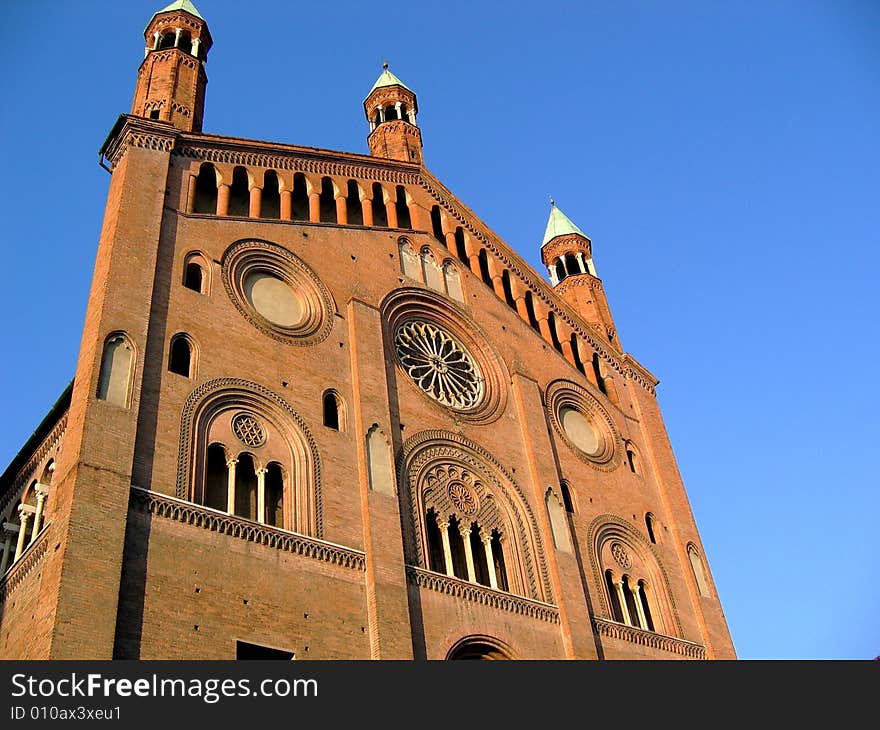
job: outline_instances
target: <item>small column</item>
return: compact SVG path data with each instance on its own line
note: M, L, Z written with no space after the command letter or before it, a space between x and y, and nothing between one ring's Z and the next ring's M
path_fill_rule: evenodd
M374 119L370 119L369 121L370 129L370 133L372 133L376 128L376 123Z
M230 185L223 183L218 183L218 190L216 212L216 216L228 216L230 193Z
M409 206L412 228L417 231L424 230L430 230L429 224L425 222L423 215L424 211L420 206L410 199Z
M249 189L249 217L254 218L259 218L261 215L262 190L263 189L255 185Z
M557 274L555 265L548 266L548 271L551 285L555 286L559 283L559 279Z
M32 544L36 539L40 531L45 504L46 499L48 495L48 489L45 485L39 484L36 489L37 502L34 522L30 538L29 544Z
M511 276L510 278L511 290L516 308L517 312L522 320L528 325L531 326L528 310L525 299L525 291L522 284L517 277Z
M364 221L364 226L371 227L374 225L374 221L372 207L372 199L367 197L360 198L363 221Z
M500 269L500 265L494 256L487 255L487 262L493 289L497 297L503 301L506 299L505 295L501 270Z
M18 561L24 550L26 537L28 530L28 523L34 513L34 508L29 505L21 504L18 509L20 517L20 528L13 562Z
M393 105L395 106L396 116L397 119L402 119L403 117L401 109L401 103L402 102L398 101Z
M179 43L182 31L182 29L180 28L175 28L175 34L174 47L177 48L179 47Z
M593 366L593 353L591 348L580 336L576 336L576 341L579 357L584 366L585 376L590 383L597 388L599 388Z
M495 571L494 556L492 546L492 536L490 531L480 530L480 537L484 545L490 582L490 587L494 589L498 589L497 576Z
M227 512L231 515L235 515L235 489L236 469L237 459L234 458L227 461L228 479Z
M396 206L396 203L392 200L388 199L385 203L386 212L389 228L399 228Z
M339 195L335 200L337 223L344 225L348 223L347 208L347 201L345 196Z
M465 554L468 578L469 582L476 582L475 569L470 537L471 530L470 526L465 527L464 523L459 523L459 529L464 545Z
M456 254L457 250L454 231L444 231L445 246L451 253Z
M189 177L189 184L187 193L186 210L187 213L194 213L197 184L197 176L192 174Z
M256 468L257 484L257 521L262 524L265 524L265 476L268 471L264 468Z
M154 31L153 38L153 50L154 50L158 49L161 37L159 31Z
M385 118L384 107L381 105L378 106L379 118L379 123L385 122Z
M192 40L192 54L194 57L198 57L198 52L200 44L200 39L197 37Z
M3 531L5 534L5 538L3 546L3 555L0 559L0 578L5 573L8 566L9 566L12 555L12 538L14 534L20 530L19 526L8 522L3 524Z
M309 193L309 221L315 223L320 222L320 192L314 191Z
M535 314L538 324L540 333L548 344L553 345L553 339L549 324L549 313L545 305L538 300L533 299L533 303L535 310Z
M633 625L632 619L631 619L625 597L622 579L614 581L614 582L623 618L626 625Z
M449 527L449 519L441 520L438 516L437 523L440 530L444 556L445 566L445 571L448 576L454 577L454 572L448 531Z
M482 279L482 274L479 261L479 249L474 244L469 236L465 236L465 251L467 255L469 266L472 272L478 278Z
M590 273L585 257L583 252L579 251L577 254L577 259L582 273Z
M410 108L407 113L410 124L411 124L416 127L416 114L414 109Z
M629 590L633 598L633 601L636 607L638 622L638 626L644 630L648 630L648 626L639 595L639 587L637 583L629 586Z
M289 190L280 190L280 218L283 220L292 220L292 192Z

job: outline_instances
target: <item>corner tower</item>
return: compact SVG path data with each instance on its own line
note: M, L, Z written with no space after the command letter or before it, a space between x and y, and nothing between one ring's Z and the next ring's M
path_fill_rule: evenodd
M138 79L131 114L168 122L178 129L188 132L201 132L207 79L204 67L212 41L206 22L190 0L177 0L154 14L145 30L145 58L138 72Z
M592 258L590 238L551 200L551 209L541 248L542 261L547 268L555 292L571 306L617 350L622 352L606 297Z
M386 62L381 73L364 102L364 109L371 131L368 140L370 152L373 156L387 158L420 164L423 163L421 134L416 121L418 110L416 94L390 71Z

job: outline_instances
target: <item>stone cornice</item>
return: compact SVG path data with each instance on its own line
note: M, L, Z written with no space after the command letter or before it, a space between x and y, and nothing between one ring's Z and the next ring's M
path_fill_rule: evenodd
M660 634L594 616L592 621L595 632L600 636L619 639L651 648L658 649L688 657L694 659L703 660L707 659L705 647L699 644L681 639Z
M102 146L100 152L101 156L109 161L111 172L115 169L128 150L132 147L168 152L172 150L179 132L168 123L156 121L130 115L121 115Z
M526 616L558 625L560 620L558 606L515 595L431 571L408 565L406 569L408 579L411 584L448 595L515 614Z
M8 597L43 558L46 554L48 541L48 523L42 529L35 542L31 544L20 558L0 579L0 604L4 603Z
M159 517L219 533L238 539L358 571L365 571L365 556L363 552L318 539L262 524L224 513L199 505L132 485L131 491L130 508Z
M180 136L173 155L204 161L237 165L253 165L275 169L313 174L369 180L399 184L418 185L419 166L411 163L329 150L212 135L198 135L186 134Z

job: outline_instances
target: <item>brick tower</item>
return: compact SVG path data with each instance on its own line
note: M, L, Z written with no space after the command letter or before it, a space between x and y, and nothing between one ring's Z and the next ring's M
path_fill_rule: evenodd
M131 113L119 117L100 153L112 174L74 379L0 479L0 658L553 658L732 658L735 652L655 397L656 378L622 349L591 257L591 242L554 204L542 248L550 285L424 167L416 95L386 68L364 101L370 155L216 135L202 132L206 56L212 44L207 24L189 0L178 0L152 16Z

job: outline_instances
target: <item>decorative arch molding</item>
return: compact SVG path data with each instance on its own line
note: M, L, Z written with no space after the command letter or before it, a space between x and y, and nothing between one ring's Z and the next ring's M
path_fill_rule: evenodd
M681 637L683 633L679 616L667 574L655 549L641 532L627 521L613 514L602 514L593 520L588 530L587 542L595 587L599 596L599 603L605 618L614 618L604 590L603 568L601 560L602 550L605 545L615 540L636 551L651 573L648 577L654 585L653 591L664 619L666 633Z
M398 462L398 480L401 504L401 517L407 562L422 568L430 568L426 548L428 544L426 521L426 493L430 491L429 474L439 466L453 465L472 473L480 486L476 494L480 501L490 501L499 508L503 527L510 536L511 558L504 554L509 580L512 576L510 592L522 591L521 596L552 604L552 593L542 540L533 512L521 489L512 476L491 453L478 444L457 433L439 430L428 430L416 434L404 443Z
M486 660L515 660L517 656L511 647L505 642L495 637L482 634L472 634L457 640L448 648L444 656L445 660L479 659Z
M221 263L223 283L230 299L245 319L266 335L285 344L304 346L319 344L329 336L337 308L331 293L312 268L298 257L280 245L260 239L241 239L232 244L223 254ZM279 280L289 287L291 295L303 311L295 324L281 325L274 323L258 312L246 293L246 277L253 274L264 274Z
M320 458L317 444L301 416L282 398L264 386L243 379L219 378L204 383L189 395L182 411L180 432L176 497L193 502L201 464L207 447L207 429L215 417L226 410L248 409L274 423L284 433L293 452L292 485L296 514L292 515L292 531L320 538L323 534L323 513Z

